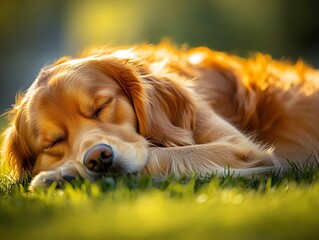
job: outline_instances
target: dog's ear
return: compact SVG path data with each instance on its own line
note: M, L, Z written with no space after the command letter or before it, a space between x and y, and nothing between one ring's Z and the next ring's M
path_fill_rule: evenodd
M27 176L32 170L34 163L30 149L24 139L30 139L28 127L26 125L26 117L24 113L24 106L19 106L7 113L13 116L10 126L5 130L3 134L2 155L2 161L7 163L11 170L11 174L15 177L21 178Z
M193 133L195 127L196 115L196 108L194 99L192 99L192 95L187 88L181 86L179 81L174 81L181 77L177 75L171 75L163 77L151 75L142 77L142 87L145 89L146 101L139 104L144 104L145 115L137 115L139 122L145 122L146 124L142 126L140 130L141 134L148 138L157 145L168 146L177 146L190 145L194 144ZM141 106L135 104L135 108L139 108Z
M195 129L196 107L192 98L192 94L185 88L181 87L179 81L175 80L181 76L174 75L163 77L150 74L147 69L140 64L135 62L133 63L128 60L119 61L119 59L109 58L103 57L97 64L102 71L117 81L130 99L135 110L138 122L138 129L139 133L151 142L158 146L177 146L190 145L194 143L192 131Z

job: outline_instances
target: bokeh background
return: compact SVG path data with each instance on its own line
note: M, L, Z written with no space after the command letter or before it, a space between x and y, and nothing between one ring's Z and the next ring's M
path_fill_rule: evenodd
M43 65L48 64L63 55L72 55L87 46L104 44L108 45L131 44L146 42L157 43L164 38L169 38L177 44L186 43L190 46L206 45L213 49L245 56L257 51L271 54L274 58L294 61L300 57L315 67L319 67L319 0L313 0L103 0L0 0L0 112L6 111L14 102L15 94L20 90L25 90L32 82Z

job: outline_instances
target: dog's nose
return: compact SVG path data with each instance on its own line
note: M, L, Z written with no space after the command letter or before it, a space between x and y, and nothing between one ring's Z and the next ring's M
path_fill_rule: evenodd
M94 146L86 152L84 156L83 163L86 167L89 170L97 172L102 172L107 170L112 164L114 155L111 147L106 144L99 144Z

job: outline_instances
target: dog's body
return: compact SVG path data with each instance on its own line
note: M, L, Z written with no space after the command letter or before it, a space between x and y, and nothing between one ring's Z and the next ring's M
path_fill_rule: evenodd
M120 49L101 48L88 50L74 60L64 58L45 68L11 112L12 117L11 126L6 130L3 152L14 173L20 177L29 171L35 175L32 188L45 186L53 181L62 182L78 176L94 180L108 174L135 173L157 175L197 173L201 174L222 173L227 169L246 175L257 175L276 171L281 167L289 169L289 161L301 165L307 160L314 161L319 155L319 72L299 62L295 65L274 61L268 56L258 55L253 59L243 59L202 48L186 50L178 50L167 44L162 44L158 46L144 45Z

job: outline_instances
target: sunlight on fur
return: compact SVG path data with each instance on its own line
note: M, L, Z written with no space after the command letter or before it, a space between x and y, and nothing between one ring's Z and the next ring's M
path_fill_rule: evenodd
M319 72L300 61L293 65L289 63L272 60L270 56L259 54L252 58L246 59L211 50L203 47L181 50L165 42L159 45L142 45L114 48L103 47L85 50L75 58L64 57L52 64L43 68L35 81L25 93L19 97L13 109L8 113L10 125L4 133L3 158L9 165L15 177L21 178L30 172L34 177L30 188L46 187L53 182L62 183L77 178L86 178L93 181L104 176L114 176L124 174L145 174L154 176L181 175L196 173L202 175L215 173L224 174L228 170L243 176L257 176L291 168L288 161L301 165L308 159L314 162L318 159L319 145L319 129L317 124L319 117Z

